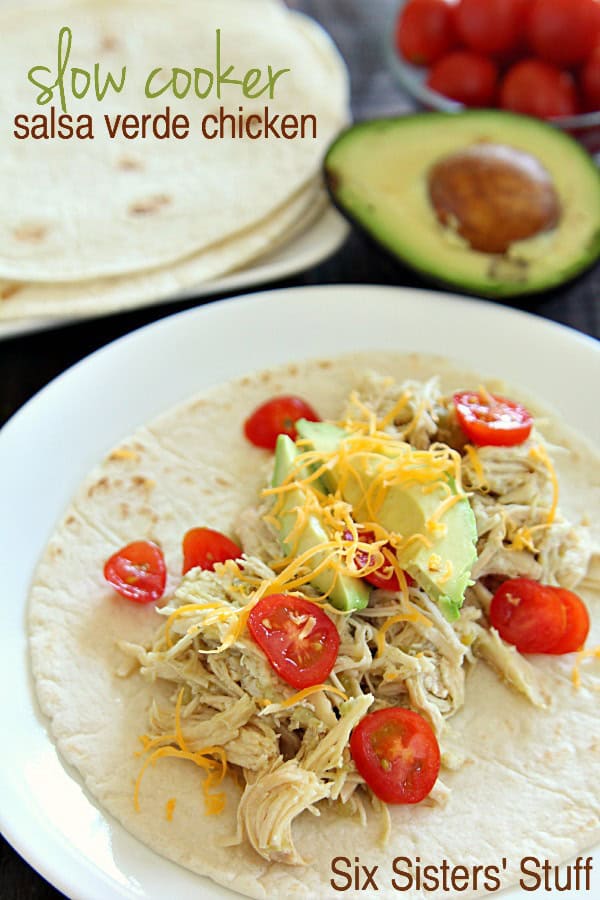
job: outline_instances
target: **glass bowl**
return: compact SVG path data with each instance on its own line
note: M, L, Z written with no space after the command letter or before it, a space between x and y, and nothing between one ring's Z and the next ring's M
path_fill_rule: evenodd
M409 0L401 0L396 5L393 19L389 22L385 39L385 49L388 66L397 82L411 98L427 109L454 113L465 109L464 105L448 98L428 88L425 82L428 69L415 66L403 60L395 46L395 29L397 16ZM553 125L575 137L593 155L600 155L600 110L572 116L556 118L549 120Z

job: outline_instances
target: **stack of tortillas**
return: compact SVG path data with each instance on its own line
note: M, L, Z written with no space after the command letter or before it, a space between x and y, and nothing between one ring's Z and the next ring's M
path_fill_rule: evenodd
M175 0L154 4L130 0L81 0L49 7L3 11L0 20L4 50L0 64L3 89L0 98L0 194L4 203L0 223L0 318L81 316L114 311L175 296L243 267L296 234L321 207L320 165L327 145L348 120L348 74L333 45L316 24L273 0ZM93 116L94 139L19 139L13 134L16 115L29 117L62 113L59 88L45 106L35 103L41 90L27 79L33 66L46 66L34 76L47 86L56 82L58 34L65 25L72 30L72 46L64 77L68 114ZM245 97L239 85L223 85L218 99L215 88L203 100L191 89L184 99L169 92L150 100L143 91L148 73L160 67L155 85L166 84L175 68L216 70L216 29L220 30L222 72L233 66L231 77L242 79L250 69L260 69L266 85L268 70L290 70L277 79L273 92L254 98ZM256 114L313 116L318 126L316 139L310 130L295 139L234 137L229 132L212 141L203 137L199 124L206 114L217 114L220 107L240 119ZM109 137L103 117L164 113L166 105L191 121L187 139ZM120 93L109 89L100 102L92 89L80 100L70 93L72 67L93 71L97 62L102 85L108 71L117 78L127 66L125 86Z

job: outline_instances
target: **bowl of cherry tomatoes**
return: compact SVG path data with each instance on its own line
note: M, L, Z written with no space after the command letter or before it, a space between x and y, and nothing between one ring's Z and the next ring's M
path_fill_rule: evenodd
M394 22L388 33L388 53L391 68L404 89L425 107L454 113L467 107L500 108L545 119L576 137L593 153L600 153L600 0L402 0L396 9Z

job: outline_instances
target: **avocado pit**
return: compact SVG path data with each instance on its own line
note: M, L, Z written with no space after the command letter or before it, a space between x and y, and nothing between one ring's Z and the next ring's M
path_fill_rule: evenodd
M473 250L491 254L505 254L513 243L527 239L552 229L559 223L561 216L561 204L550 174L535 156L507 145L481 142L443 158L430 169L428 175L429 198L440 224L455 229L458 234L467 241Z

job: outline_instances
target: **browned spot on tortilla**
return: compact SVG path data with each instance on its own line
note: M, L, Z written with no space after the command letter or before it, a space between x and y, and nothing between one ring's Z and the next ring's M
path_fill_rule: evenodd
M266 383L268 383L271 379L271 374L268 372L263 372L260 377L261 382Z
M24 284L16 282L7 283L7 284L0 288L0 300L7 300L14 296L24 288Z
M115 50L119 48L120 44L118 38L113 35L109 34L102 35L100 46L100 51L110 52Z
M48 226L40 223L30 222L28 223L24 223L13 229L13 235L16 240L32 243L39 243L43 241L48 231Z
M131 483L136 487L141 487L148 491L152 490L156 486L156 482L152 479L146 477L144 476L136 475L132 476Z
M288 368L288 372L292 375L294 376L298 374L298 366L291 364Z
M216 484L217 484L224 487L229 487L231 486L231 482L224 478L218 475L215 479Z
M251 382L251 380L247 375L240 380L240 384L243 386L248 386Z
M191 476L187 475L186 475L182 477L182 482L188 484L196 484L194 480Z
M133 203L129 208L129 213L133 215L147 215L156 213L171 203L171 198L165 194L158 194Z
M105 489L109 487L109 480L105 475L96 482L96 483L91 485L88 489L87 493L89 497L92 497L96 491Z
M123 171L138 171L144 168L142 161L130 156L122 156L117 161L117 168Z
M76 521L76 519L73 515L69 515L65 522L66 525L69 526L73 525Z
M124 518L128 517L130 512L130 508L128 504L124 502L121 502L120 506L120 510L121 514Z
M158 523L159 519L158 515L148 506L143 506L139 511L141 515L147 518L154 524ZM160 541L153 539L156 543L160 545Z
M61 547L59 546L51 546L49 552L49 554L51 558L55 558L59 557L63 555L63 551Z
M332 367L332 362L323 360L318 363L319 368L324 369L324 370L329 369Z

